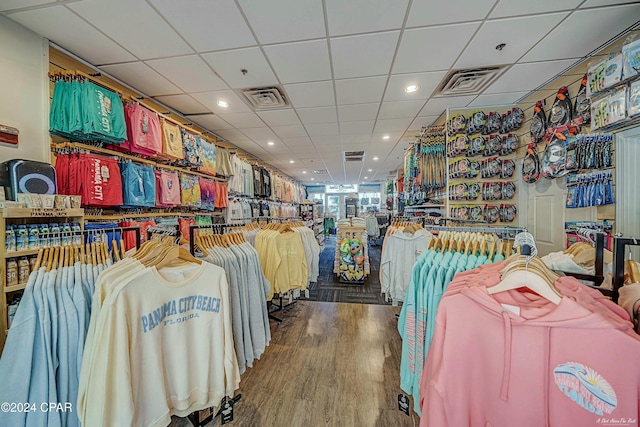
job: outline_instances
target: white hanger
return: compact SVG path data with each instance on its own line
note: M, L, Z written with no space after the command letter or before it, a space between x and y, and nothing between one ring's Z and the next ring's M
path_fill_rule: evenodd
M525 287L535 292L544 298L557 305L561 302L562 297L553 284L539 273L536 268L528 268L529 261L534 258L537 253L537 249L532 235L528 233L519 233L516 237L514 246L520 246L527 243L531 248L531 254L525 261L525 270L521 269L522 263L523 262L521 258L515 260L505 267L503 271L502 281L498 284L487 289L488 294L493 294L504 291Z

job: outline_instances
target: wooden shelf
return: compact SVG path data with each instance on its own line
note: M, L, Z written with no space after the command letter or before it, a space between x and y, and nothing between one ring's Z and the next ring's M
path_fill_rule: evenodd
M6 286L4 290L5 293L7 293L24 290L25 289L27 284L26 283L24 284L20 284L12 286Z
M84 209L80 208L72 209L54 209L32 208L3 208L3 218L53 218L76 217L84 216Z
M34 249L30 250L20 251L16 251L8 252L4 253L4 258L14 258L26 256L31 256L36 255L38 254L40 249Z

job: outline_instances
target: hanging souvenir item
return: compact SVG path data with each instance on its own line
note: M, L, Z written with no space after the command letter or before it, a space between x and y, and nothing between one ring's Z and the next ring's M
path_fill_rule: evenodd
M566 168L566 158L567 152L565 143L566 139L566 135L560 132L555 132L550 138L543 154L541 165L541 172L542 176L548 179L552 179L562 177L567 173Z
M485 147L485 140L483 136L479 135L470 138L467 153L470 157L479 155L484 151Z
M511 204L501 204L499 210L499 217L501 222L512 222L516 219L517 210L516 206Z
M447 136L451 137L456 134L464 131L466 126L466 118L462 115L456 115L450 119L447 123Z
M508 155L516 151L518 147L519 141L519 137L515 134L510 134L503 138L503 139L500 151L500 155Z
M581 85L575 100L574 113L576 119L581 119L582 122L581 125L586 125L590 123L591 119L591 104L590 99L587 95L587 75L585 74L582 80Z
M482 135L488 135L494 133L499 132L501 128L501 123L502 119L500 114L496 112L491 112L487 118L485 125L482 130Z
M640 113L640 80L636 80L635 82L631 83L629 90L629 98L628 113L630 117Z
M516 166L514 161L510 159L507 159L502 161L502 163L500 171L500 177L503 178L512 178L515 173Z
M572 108L567 87L564 86L559 89L550 112L548 120L548 128L557 128L561 126L568 125L572 119Z
M485 205L484 210L484 220L489 223L495 223L499 220L500 216L500 211L498 206L492 205Z
M467 134L471 135L481 131L485 125L486 121L486 115L483 111L479 111L473 113L467 120Z
M540 99L534 107L534 112L533 116L531 120L530 128L530 132L531 138L533 143L539 143L543 141L546 132L547 126L546 115L544 110L542 101Z
M522 170L523 170L523 178L524 182L529 183L534 183L538 181L540 177L540 160L536 148L536 144L532 143L527 146L527 152L524 158Z

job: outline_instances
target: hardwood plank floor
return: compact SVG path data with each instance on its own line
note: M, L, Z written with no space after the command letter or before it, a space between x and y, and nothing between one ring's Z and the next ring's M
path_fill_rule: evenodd
M243 374L240 386L241 402L235 407L232 427L270 427L274 426L301 427L331 426L350 427L410 427L419 422L415 414L413 419L397 410L397 396L399 392L399 371L401 352L401 340L396 328L398 307L363 304L300 301L281 315L283 323L272 323L272 341L262 358ZM206 427L220 426L221 422L219 416Z

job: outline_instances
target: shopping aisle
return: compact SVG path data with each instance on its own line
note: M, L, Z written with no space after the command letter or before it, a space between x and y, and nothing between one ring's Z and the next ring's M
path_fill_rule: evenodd
M336 238L333 234L326 239L324 248L320 255L320 262L319 266L320 274L317 283L312 283L309 288L310 292L310 300L316 301L333 302L342 302L366 304L380 304L384 305L388 304L381 293L381 287L379 279L379 271L381 255L381 248L379 245L382 240L376 240L376 244L369 244L369 254L371 269L371 274L363 285L345 284L341 283L333 271L334 265Z
M306 427L325 426L355 427L414 426L412 419L397 410L401 340L397 331L395 314L399 312L399 307L369 305L301 301L285 313L281 324L272 323L272 341L262 358L242 376L240 387L242 401L235 409L233 427L302 426ZM212 427L222 424L218 418L207 426Z

